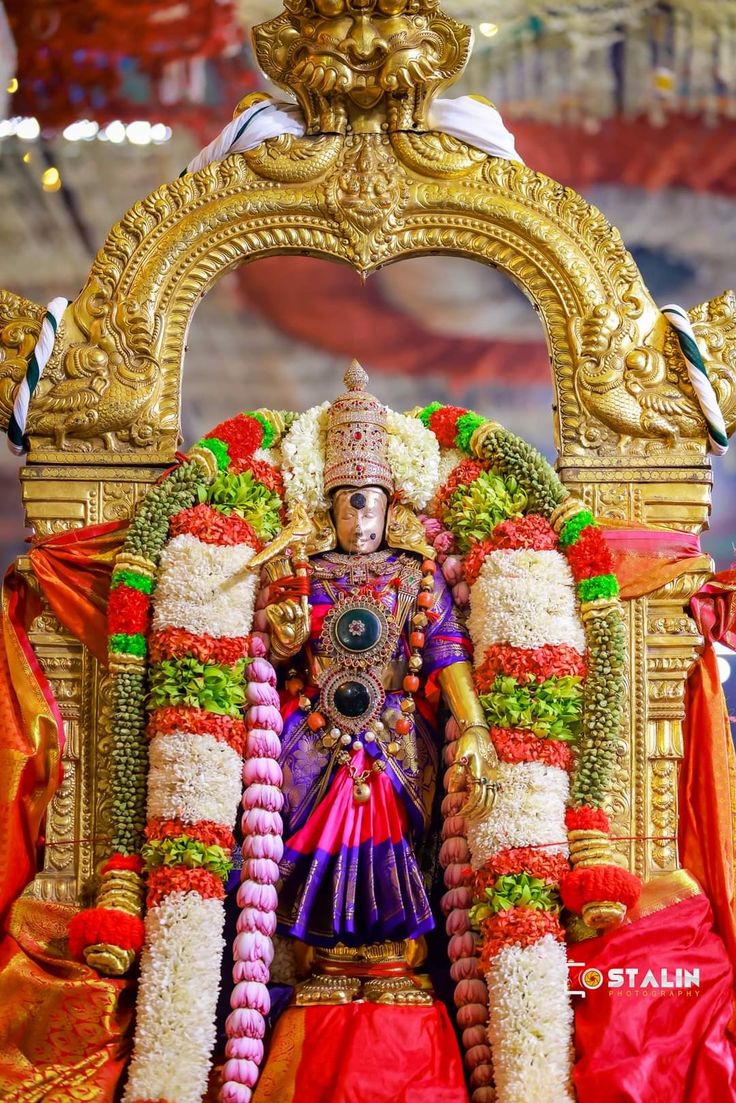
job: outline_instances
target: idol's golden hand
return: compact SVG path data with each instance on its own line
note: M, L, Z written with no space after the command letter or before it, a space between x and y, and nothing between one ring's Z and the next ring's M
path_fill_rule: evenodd
M473 820L482 820L492 811L498 787L498 757L486 727L467 727L456 744L456 753L453 768L453 791L467 790L469 795L459 814ZM460 783L454 788L455 778Z
M310 630L310 619L301 602L290 599L267 606L265 610L271 636L271 657L277 661L293 657L302 647L308 639Z

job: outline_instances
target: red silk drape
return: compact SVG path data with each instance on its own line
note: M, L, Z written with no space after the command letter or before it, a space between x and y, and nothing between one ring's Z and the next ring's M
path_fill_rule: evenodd
M646 888L639 914L614 933L573 945L569 956L590 969L600 970L606 980L601 987L575 999L575 1043L578 1059L573 1075L578 1103L725 1103L736 1098L736 1051L727 1031L732 1007L733 969L721 939L712 931L712 917L707 898L701 893L677 901L679 885L673 887L671 903L665 898L652 903L647 913ZM699 970L699 985L691 989L652 988L641 984L650 969L658 980L666 969L668 982L675 983L677 970ZM607 984L610 969L636 970L635 985L612 989Z

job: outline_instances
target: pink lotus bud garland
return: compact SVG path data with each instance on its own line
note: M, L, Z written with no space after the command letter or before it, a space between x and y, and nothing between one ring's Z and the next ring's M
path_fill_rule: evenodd
M225 1024L228 1038L220 1097L221 1103L249 1103L263 1056L263 1036L265 1032L265 1016L271 1008L268 990L269 970L274 954L272 938L276 928L276 895L274 887L279 875L278 864L283 854L283 827L279 813L283 805L282 776L277 760L280 749L281 715L277 708L276 675L272 666L264 657L255 657L249 668L248 700L252 703L245 717L248 734L242 780L246 786L242 802L243 862L238 901L241 908L233 948L233 989L230 1002L233 1009Z

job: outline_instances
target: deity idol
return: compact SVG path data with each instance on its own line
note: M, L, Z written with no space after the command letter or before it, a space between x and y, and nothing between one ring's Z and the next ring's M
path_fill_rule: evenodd
M385 407L364 389L368 377L356 363L345 375L348 390L329 407L323 489L331 500L331 522L325 544L334 546L304 563L275 555L289 532L253 562L267 561L268 585L265 619L270 631L272 656L284 672L282 751L284 840L278 915L280 932L311 946L312 975L297 987L297 1004L368 1002L431 1005L434 999L426 981L414 977L410 966L423 956L418 940L435 926L422 863L433 813L441 751L438 714L442 695L459 727L457 785L470 785L468 812L481 816L493 803L495 754L472 682L469 639L454 607L452 596L414 514L390 501L396 488L389 463Z
M279 916L283 932L324 947L418 937L434 925L417 858L430 821L438 768L437 704L442 689L462 732L459 753L476 784L485 791L478 807L487 805L492 783L479 764L491 754L486 722L471 684L469 639L454 610L452 598L427 546L424 557L395 547L402 534L392 523L389 501L395 487L387 458L386 410L364 388L363 370L355 366L345 375L349 391L334 402L329 412L324 487L331 498L337 549L310 560L308 602L271 600L266 609L272 640L272 655L289 665L282 752L286 799L286 844ZM271 561L271 599L284 589L284 561Z

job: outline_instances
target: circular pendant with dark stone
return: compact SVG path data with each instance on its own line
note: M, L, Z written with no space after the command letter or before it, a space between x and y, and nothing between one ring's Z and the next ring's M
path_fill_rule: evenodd
M322 673L319 679L320 693L319 708L343 733L358 734L363 732L372 719L378 715L385 701L385 691L378 675L374 671L348 670L333 667Z
M333 702L336 709L341 715L351 718L362 716L367 712L371 704L371 696L366 686L360 681L350 679L343 682L333 690Z
M336 639L346 650L359 653L375 647L380 641L384 631L384 625L375 610L365 607L355 606L340 613L335 622L334 631Z
M343 596L325 617L321 635L322 650L352 671L379 667L393 656L401 628L379 600L371 595L362 593Z

